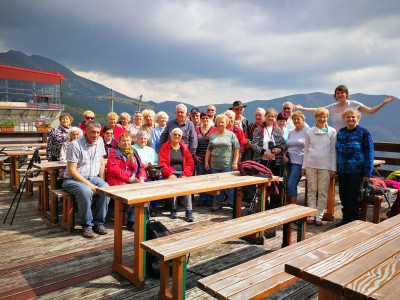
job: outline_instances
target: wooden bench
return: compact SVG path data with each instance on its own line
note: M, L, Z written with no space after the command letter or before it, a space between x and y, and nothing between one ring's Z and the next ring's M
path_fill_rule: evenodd
M59 223L58 202L59 200L63 201L63 210L61 226L65 229L70 232L74 230L75 216L74 202L75 198L74 195L71 194L62 189L58 189L54 190L51 190L52 198L51 196L52 201L51 205L50 210L51 219L55 220L54 223Z
M6 163L4 162L6 158L3 158L4 156L0 159L0 180L4 180L5 178L5 171L4 171L5 169L7 173L8 171L9 173L10 163ZM7 169L9 170L6 170Z
M168 236L153 240L142 242L140 246L160 259L160 287L159 298L164 299L182 299L185 294L186 255L212 245L218 244L243 237L275 227L279 225L284 225L283 247L291 244L290 223L296 223L301 233L297 240L305 239L305 234L306 218L317 213L316 209L293 204L289 205L235 219L197 229ZM170 266L170 261L172 261L173 269L173 275L172 296L169 288Z
M38 185L38 210L43 211L44 207L44 205L42 202L42 190L43 178L41 177L28 177L27 180L27 184L31 185L32 187L32 194L33 192L33 185L36 184ZM27 190L26 192L28 196L29 195Z
M381 211L382 203L385 199L385 195L368 195L370 196L365 196L362 203L361 210L360 219L366 221L367 221L368 205L371 204L373 205L373 223L380 223L381 219ZM390 189L392 196L397 195L398 193L398 189L390 188Z
M327 240L334 242L340 237L342 232L351 231L356 236L359 231L370 226L371 223L360 221L353 222L317 235L301 242L259 257L215 274L213 274L198 281L198 287L217 299L260 299L272 294L286 287L300 279L285 272L285 264L290 261L306 253L316 250L325 245Z

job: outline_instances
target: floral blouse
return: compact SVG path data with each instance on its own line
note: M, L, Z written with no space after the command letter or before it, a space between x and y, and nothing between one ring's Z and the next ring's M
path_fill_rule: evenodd
M60 126L57 127L52 129L49 134L46 151L46 156L47 160L52 160L54 161L59 159L60 155L61 148L63 143L69 140L68 129L69 131L70 127L67 128L60 125Z

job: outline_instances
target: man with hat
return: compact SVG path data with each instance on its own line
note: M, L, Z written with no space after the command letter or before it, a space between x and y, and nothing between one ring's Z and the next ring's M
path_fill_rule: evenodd
M246 138L248 137L248 128L249 126L248 121L244 116L243 118L243 114L244 108L248 105L244 105L239 99L238 101L234 101L233 105L229 108L234 112L235 112L235 122L234 124L238 126L242 129L244 133Z
M190 119L196 128L201 126L200 119L200 112L199 108L195 107L191 109L190 114Z

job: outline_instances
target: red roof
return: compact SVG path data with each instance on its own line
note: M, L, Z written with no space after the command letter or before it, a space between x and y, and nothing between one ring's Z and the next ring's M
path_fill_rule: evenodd
M3 65L0 65L0 78L28 81L35 82L41 82L57 84L61 84L61 80L65 80L65 78L62 74L55 72L46 72L34 70L15 67Z

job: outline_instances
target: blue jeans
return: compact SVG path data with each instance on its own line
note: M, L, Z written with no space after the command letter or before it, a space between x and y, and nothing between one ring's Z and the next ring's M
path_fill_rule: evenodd
M62 188L66 191L74 195L78 204L78 209L81 220L81 224L83 229L97 225L101 225L105 223L105 219L107 214L110 198L103 195L94 194L88 185L69 178L64 180L62 184ZM89 179L89 182L99 187L105 187L109 185L105 181L98 177L93 178Z
M206 170L204 165L205 157L206 156L200 156L200 158L202 161L201 163L197 164L196 163L197 171L197 175L201 175L210 174L211 172ZM200 193L200 201L204 201L213 200L213 195L205 193Z
M234 201L234 189L232 188L228 189L227 188L228 196L228 203L232 205L233 205ZM211 173L214 174L216 173L231 172L232 170L230 166L229 168L225 168L221 170L211 168ZM223 202L224 198L224 194L222 190L221 192L216 198L216 202L219 203Z
M298 194L297 189L301 176L302 165L298 164L291 164L291 162L288 166L288 172L286 181L286 185L287 195L290 197L297 197Z

